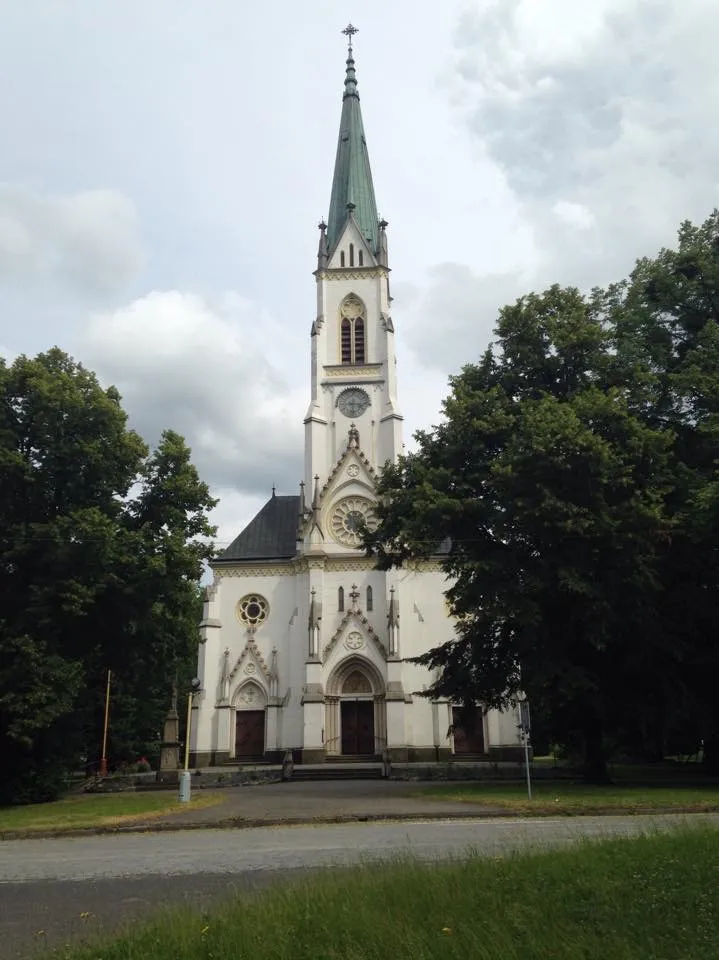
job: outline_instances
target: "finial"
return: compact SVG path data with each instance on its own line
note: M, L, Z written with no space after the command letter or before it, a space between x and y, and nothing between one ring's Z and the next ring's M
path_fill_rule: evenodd
M323 217L318 225L318 229L323 233L327 230L327 225Z
M276 494L276 488L274 483L272 486L272 498L275 498Z
M351 601L352 609L356 611L358 608L358 603L360 596L360 594L356 584L353 584L349 596Z
M347 37L348 41L348 55L351 59L353 53L352 46L353 40L353 36L359 32L358 28L355 27L350 23L340 32Z

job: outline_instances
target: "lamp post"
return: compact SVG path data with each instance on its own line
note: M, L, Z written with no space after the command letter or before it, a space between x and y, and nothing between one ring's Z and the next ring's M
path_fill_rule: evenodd
M186 733L184 759L184 765L179 778L179 802L190 802L191 796L191 781L189 769L190 741L191 737L192 717L192 710L194 698L201 688L201 682L199 678L194 678L192 682L188 698Z

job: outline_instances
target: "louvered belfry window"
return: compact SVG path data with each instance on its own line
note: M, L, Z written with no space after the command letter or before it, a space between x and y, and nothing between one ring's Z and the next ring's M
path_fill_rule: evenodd
M342 364L364 364L366 360L366 342L365 309L363 302L354 294L349 294L342 303L340 309L341 318L340 331L340 355Z
M352 341L353 337L352 322L347 318L343 318L341 329L341 362L344 364L352 364Z

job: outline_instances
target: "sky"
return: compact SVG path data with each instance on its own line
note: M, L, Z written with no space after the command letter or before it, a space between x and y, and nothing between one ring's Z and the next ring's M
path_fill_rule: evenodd
M220 547L235 536L272 492L296 493L302 472L303 418L308 400L318 221L328 213L346 53L342 29L350 19L359 29L353 49L379 211L388 222L399 388L408 449L414 432L438 422L449 376L485 351L501 305L558 281L587 289L626 276L636 259L673 244L681 220L703 221L719 203L719 70L716 64L719 6L699 0L387 0L246 3L241 0L122 0L0 0L0 351L7 359L59 346L121 391L131 424L152 444L167 427L185 435L200 473L221 501L214 513Z

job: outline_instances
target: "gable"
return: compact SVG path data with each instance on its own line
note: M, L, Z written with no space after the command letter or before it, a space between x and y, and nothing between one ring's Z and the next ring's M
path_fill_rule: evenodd
M371 247L367 240L362 234L354 217L349 216L335 246L331 253L328 265L330 269L346 269L376 266L376 260Z

